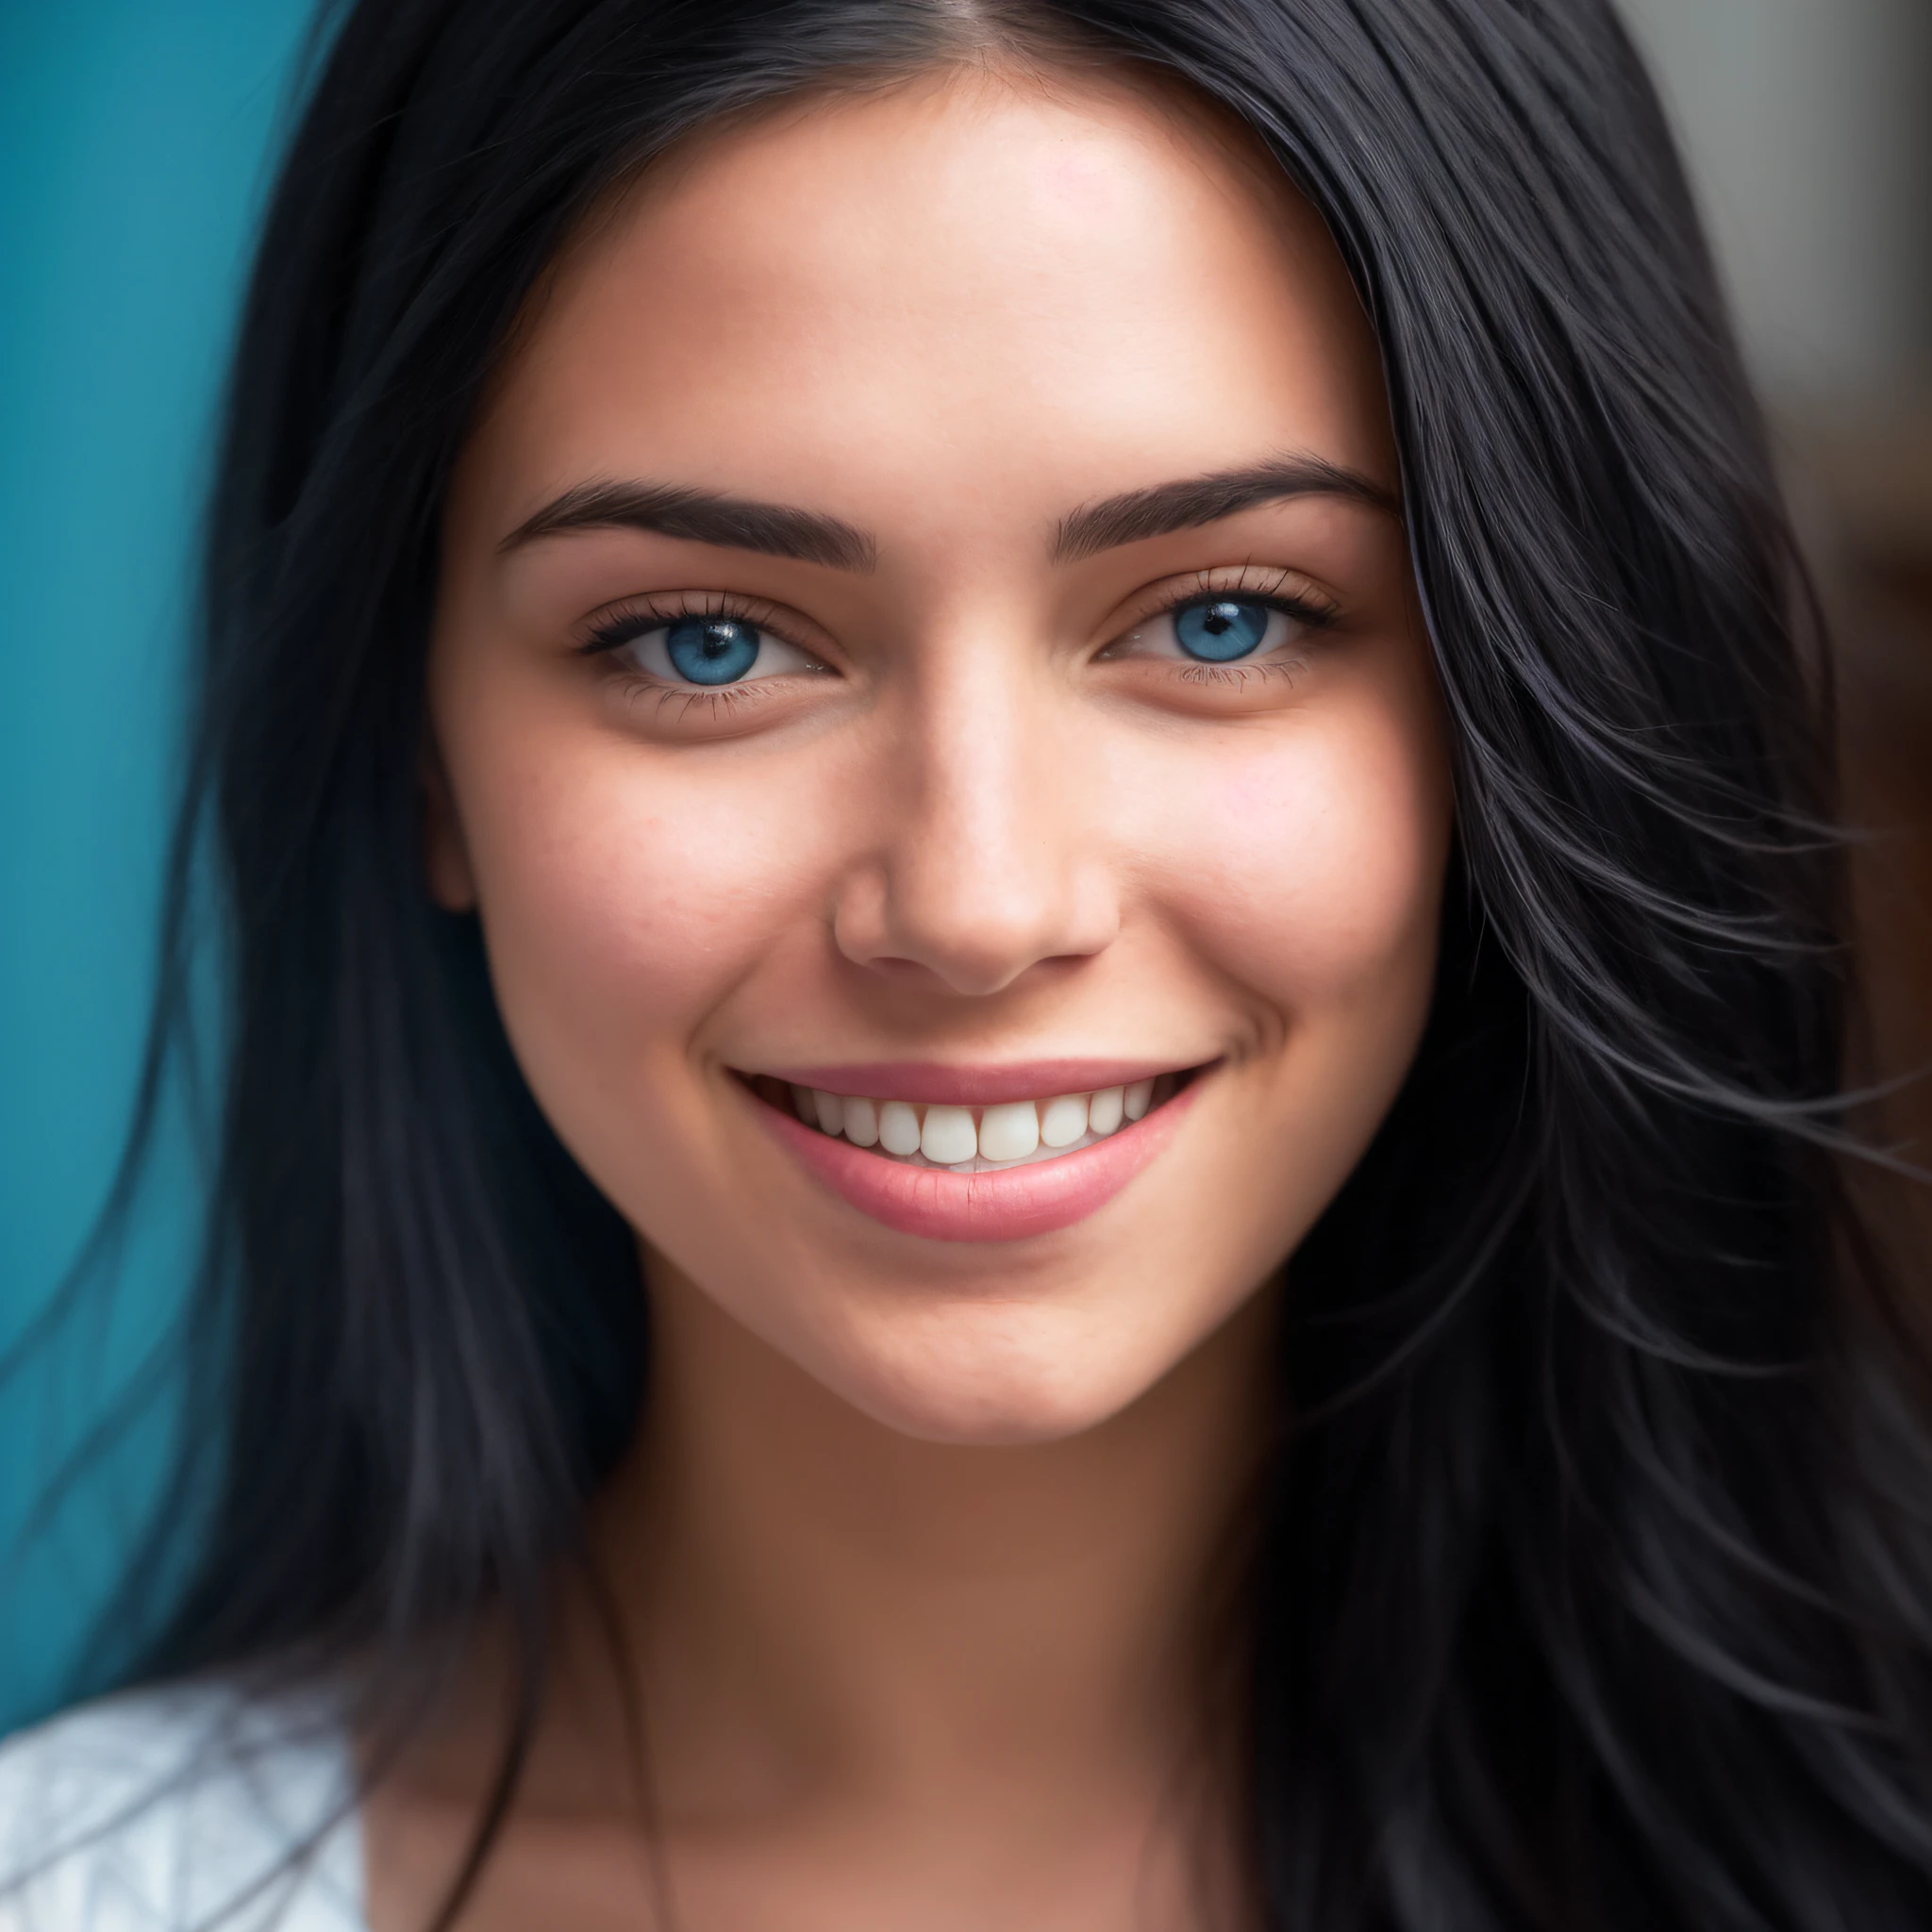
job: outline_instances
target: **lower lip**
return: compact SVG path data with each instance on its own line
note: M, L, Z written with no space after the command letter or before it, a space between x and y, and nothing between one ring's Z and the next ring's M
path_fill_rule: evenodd
M855 1208L897 1232L951 1241L1013 1241L1051 1233L1084 1221L1114 1198L1145 1165L1163 1150L1202 1083L1199 1075L1163 1105L1089 1148L1050 1160L972 1174L894 1161L818 1130L761 1100L755 1103L767 1126L813 1175Z

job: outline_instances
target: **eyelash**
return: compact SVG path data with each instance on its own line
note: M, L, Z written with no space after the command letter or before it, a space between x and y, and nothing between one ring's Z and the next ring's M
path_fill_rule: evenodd
M770 632L807 655L814 655L810 647L790 634L782 623L773 622L773 608L723 591L699 598L683 597L663 603L646 598L627 605L592 628L579 649L583 655L592 656L617 649L652 631L691 617L733 619Z
M1244 565L1233 570L1205 570L1196 574L1191 588L1176 593L1172 583L1157 591L1098 656L1103 659L1150 624L1213 596L1239 595L1282 614L1312 633L1329 629L1339 621L1339 611L1325 603L1282 593L1282 586L1296 579L1294 572ZM667 600L641 599L608 616L591 629L578 650L587 657L610 653L656 629L690 617L726 617L755 625L810 656L813 650L773 619L773 607L726 592ZM664 686L638 672L628 679L641 689L686 699L704 699L715 708L754 699L766 680L756 679L700 691ZM1243 683L1250 676L1277 666L1169 660L1163 668L1185 683Z
M596 625L578 647L580 654L591 658L608 654L657 629L689 617L726 617L757 626L813 658L818 654L791 634L783 624L773 622L773 607L725 591L661 600L647 598L633 602ZM701 705L714 716L766 697L772 679L762 678L712 687L668 685L633 667L621 672L621 686L631 697L655 699L659 708L676 703L680 718Z
M1260 604L1286 616L1313 632L1332 628L1341 615L1331 604L1307 597L1283 594L1283 585L1301 580L1290 570L1244 565L1238 568L1204 570L1194 575L1190 589L1179 591L1174 578L1156 588L1115 641L1124 644L1151 623L1192 605L1223 597L1236 597Z

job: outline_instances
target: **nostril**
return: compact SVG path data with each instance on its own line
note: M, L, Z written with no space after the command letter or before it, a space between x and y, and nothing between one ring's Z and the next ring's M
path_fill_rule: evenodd
M862 961L868 970L908 987L921 983L952 995L979 998L1005 992L1023 979L1037 985L1041 975L1068 973L1087 963L1091 954L1064 953L1033 957L1022 950L1017 956L988 950L959 948L924 959L886 954Z
M913 850L920 842L909 837L891 863L856 872L847 881L832 914L832 941L845 958L894 981L909 984L923 978L961 995L982 997L1002 991L1024 974L1047 967L1066 968L1104 951L1118 931L1119 912L1112 883L1101 871L1074 867L1061 877L1018 861L1013 869L995 867L983 851L967 859L930 850Z

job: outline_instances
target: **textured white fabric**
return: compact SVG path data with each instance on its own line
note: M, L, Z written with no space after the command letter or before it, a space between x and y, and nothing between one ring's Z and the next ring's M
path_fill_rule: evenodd
M325 1705L254 1705L225 1687L138 1691L87 1706L0 1744L0 1932L363 1932L360 1846L349 1759L341 1730Z

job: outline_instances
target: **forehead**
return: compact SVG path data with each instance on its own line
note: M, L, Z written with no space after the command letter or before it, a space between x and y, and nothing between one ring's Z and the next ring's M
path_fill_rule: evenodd
M591 475L653 475L796 499L802 465L819 478L818 500L875 521L881 498L954 488L1070 497L1120 488L1123 469L1160 478L1291 446L1394 482L1376 348L1339 257L1319 220L1265 159L1185 102L1098 80L1050 84L960 73L867 96L815 98L698 140L612 208L569 250L500 382L473 455L496 479L509 524L517 504Z

